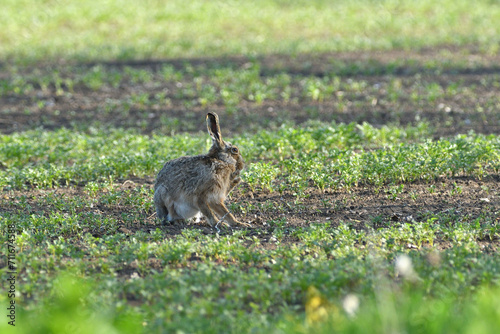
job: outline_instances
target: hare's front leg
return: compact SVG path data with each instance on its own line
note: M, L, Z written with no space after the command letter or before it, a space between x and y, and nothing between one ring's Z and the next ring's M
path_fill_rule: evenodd
M240 222L235 218L222 201L217 201L219 202L216 202L211 205L214 211L219 215L220 219L226 221L227 224L231 226L237 225L248 226L252 226L249 224Z
M241 180L238 173L234 176L232 175L231 181L229 185L228 189L226 193L226 195L230 193L234 188L235 186L239 184ZM235 174L234 172L233 174Z

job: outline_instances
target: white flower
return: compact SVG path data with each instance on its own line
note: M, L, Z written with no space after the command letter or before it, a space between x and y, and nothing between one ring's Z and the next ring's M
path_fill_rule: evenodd
M348 294L342 301L342 305L346 313L350 316L354 316L359 307L360 302L359 299L356 295L352 294Z
M413 280L417 278L416 274L413 269L411 258L407 255L406 254L402 254L397 256L395 263L395 271L397 276L401 276L406 279Z

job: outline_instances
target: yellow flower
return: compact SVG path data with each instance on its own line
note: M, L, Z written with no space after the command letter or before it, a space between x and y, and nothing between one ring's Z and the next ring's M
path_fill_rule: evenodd
M314 287L312 286L308 288L306 299L305 307L306 315L306 321L309 326L315 323L322 322L326 320L330 317L336 315L338 312L337 308L329 303L327 299L323 297L319 291Z

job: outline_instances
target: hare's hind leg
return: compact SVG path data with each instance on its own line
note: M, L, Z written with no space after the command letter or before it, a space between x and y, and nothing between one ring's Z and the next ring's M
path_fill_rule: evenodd
M157 216L161 223L166 224L167 222L170 223L182 223L186 221L181 217L176 214L174 209L172 208L174 207L167 208L164 203L159 203L161 204L156 205L156 210Z
M175 203L171 202L167 203L167 209L168 213L167 220L171 223L185 223L186 221L182 216L178 214Z
M156 211L157 217L161 223L166 223L168 220L168 211L164 205L162 204L160 205L156 205Z
M212 210L208 205L204 199L198 199L197 203L198 207L203 215L207 218L208 222L211 227L215 227L217 223L216 217L215 216Z
M157 218L161 223L165 223L168 219L168 211L163 200L163 198L164 192L162 188L157 188L154 194L154 198L153 198L156 210Z
M155 205L157 218L160 222L161 223L166 223L168 220L168 214L169 214L168 210L165 205L161 199L157 199L157 197L155 193L154 203Z

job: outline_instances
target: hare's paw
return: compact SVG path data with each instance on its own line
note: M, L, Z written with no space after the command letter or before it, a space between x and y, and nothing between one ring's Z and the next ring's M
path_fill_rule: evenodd
M238 222L238 226L250 228L253 228L253 225L249 224L251 223Z
M186 220L182 219L173 219L171 220L165 220L163 221L163 225L171 225L169 226L176 225L187 225L187 224Z

